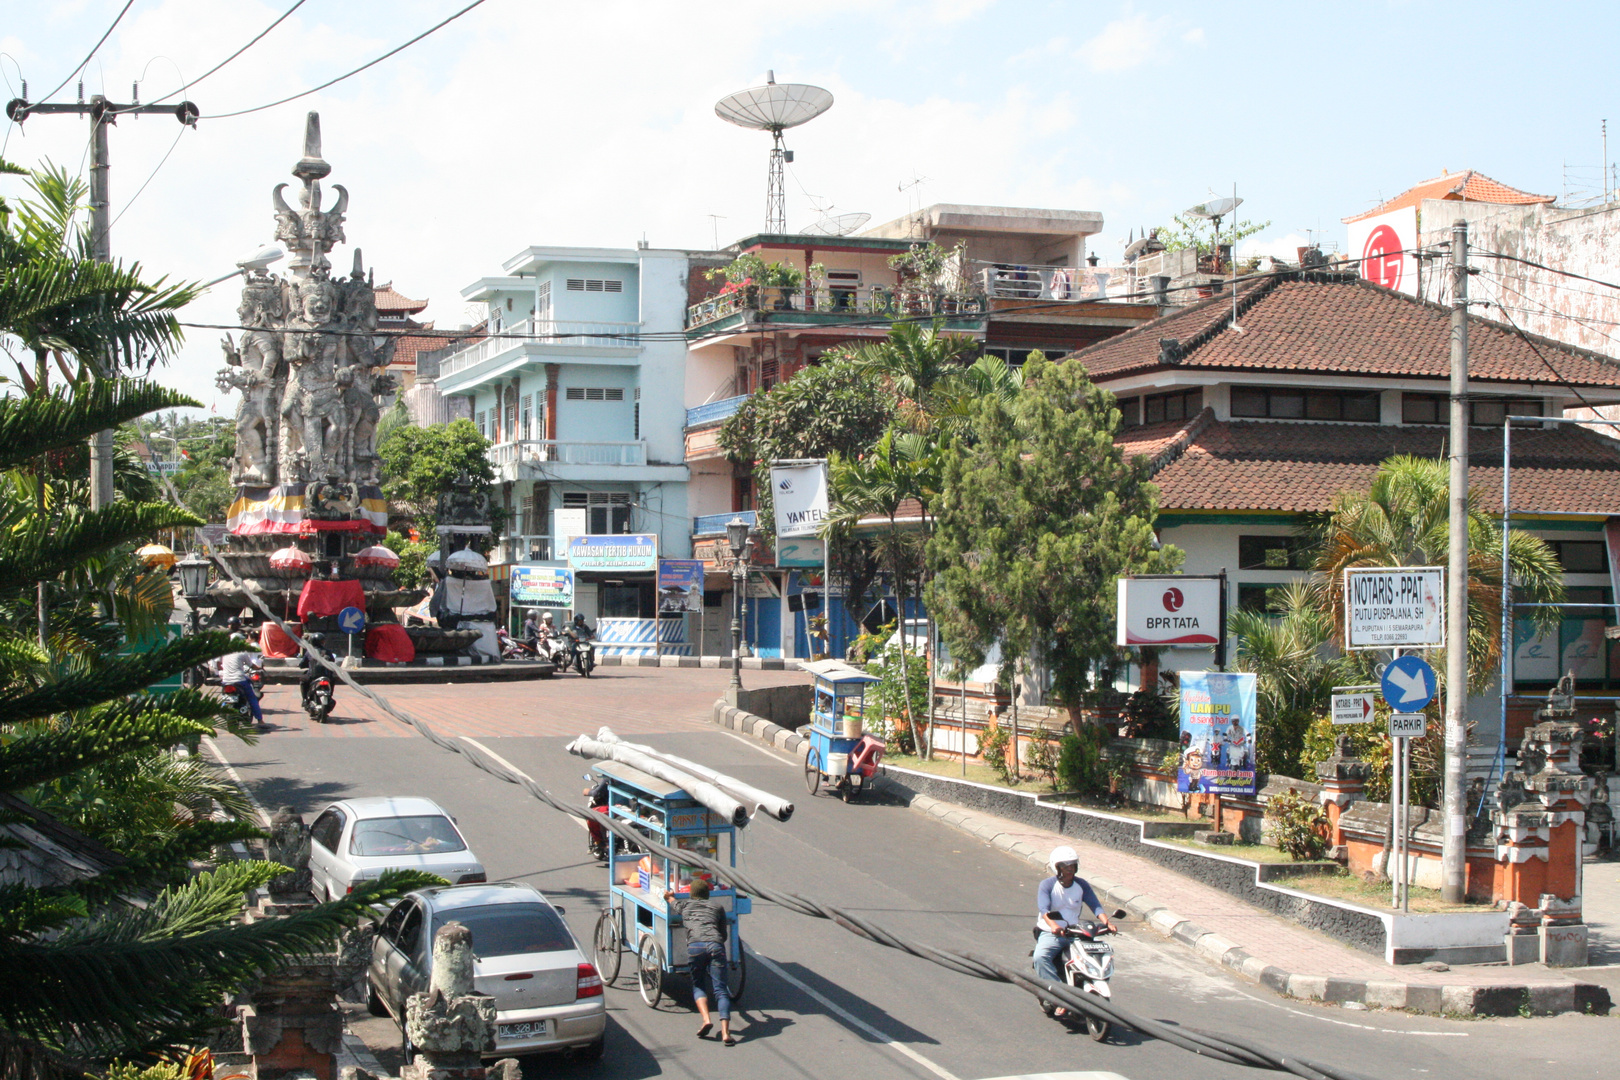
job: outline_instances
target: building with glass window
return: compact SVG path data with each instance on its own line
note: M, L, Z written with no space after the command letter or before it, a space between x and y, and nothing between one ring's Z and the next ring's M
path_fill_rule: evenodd
M487 315L477 339L440 360L435 384L443 396L463 399L478 429L489 439L508 528L492 557L492 578L506 580L517 563L565 566L569 536L642 534L656 537L658 555L675 559L691 555L691 537L682 433L686 348L683 333L691 259L683 250L529 247L504 262L501 274L479 279L462 290L465 300L485 305ZM574 608L591 619L652 620L655 612L655 575L649 567L578 572Z

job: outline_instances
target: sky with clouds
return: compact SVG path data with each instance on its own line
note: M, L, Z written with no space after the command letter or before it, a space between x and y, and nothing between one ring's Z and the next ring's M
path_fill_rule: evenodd
M425 315L451 327L468 319L458 291L527 245L706 247L761 230L768 137L722 123L712 109L721 95L776 78L826 86L836 97L830 112L787 136L796 158L787 182L789 227L806 225L828 207L893 219L920 200L1097 210L1106 223L1091 249L1112 262L1129 234L1236 186L1247 218L1273 223L1248 248L1289 254L1310 237L1343 244L1342 218L1447 169L1475 168L1513 186L1559 196L1568 165L1597 166L1602 119L1613 115L1620 158L1620 78L1612 61L1615 13L1607 4L1565 3L1550 20L1517 3L1216 3L823 0L815 5L490 0L408 50L321 93L247 116L209 119L298 93L377 56L464 6L466 0L308 0L264 40L186 94L205 117L193 132L165 116L124 117L111 136L114 253L159 273L200 281L218 276L272 235L270 192L300 155L304 112L319 110L332 177L352 194L346 233L381 280L432 302ZM288 9L294 0L137 0L84 71L85 92L150 101L199 77ZM24 78L34 100L64 79L111 23L125 0L4 0L0 64L11 98ZM7 160L84 168L88 123L75 117L38 116L1 134ZM164 379L211 402L219 331L195 330ZM187 310L195 322L234 323L235 289L224 284ZM72 80L52 100L74 100Z

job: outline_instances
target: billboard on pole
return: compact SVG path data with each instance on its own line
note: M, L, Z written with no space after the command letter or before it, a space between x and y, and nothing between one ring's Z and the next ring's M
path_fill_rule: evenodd
M1251 673L1194 672L1182 671L1180 675L1180 759L1177 771L1177 791L1221 794L1254 795L1258 787L1254 737L1257 708L1257 676Z
M1355 650L1437 647L1444 647L1445 570L1441 567L1360 567L1345 569L1344 577L1346 649Z
M1211 646L1220 643L1222 583L1218 577L1175 576L1118 578L1117 644L1121 646Z
M810 462L773 463L770 468L771 490L775 516L775 530L777 537L815 537L828 517L828 494L827 467L824 461Z

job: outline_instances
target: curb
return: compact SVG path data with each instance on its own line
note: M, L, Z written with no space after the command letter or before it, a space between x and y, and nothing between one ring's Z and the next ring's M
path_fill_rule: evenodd
M694 668L725 669L730 667L730 657L714 656L600 656L597 662L599 666ZM778 657L745 657L740 659L740 667L745 670L765 670L776 671L787 670L788 661ZM795 660L793 664L796 668L799 662Z
M806 742L803 737L754 714L726 704L724 700L717 700L712 707L712 721L718 725L748 736L797 756Z
M1135 889L1093 877L1088 880L1108 905L1126 910L1130 915L1165 938L1180 942L1208 961L1286 997L1328 1005L1479 1016L1545 1015L1575 1011L1607 1015L1612 1004L1608 988L1595 983L1472 985L1436 985L1297 974L1259 961L1239 946L1185 918ZM1045 869L1045 853L958 806L921 794L913 796L909 806Z

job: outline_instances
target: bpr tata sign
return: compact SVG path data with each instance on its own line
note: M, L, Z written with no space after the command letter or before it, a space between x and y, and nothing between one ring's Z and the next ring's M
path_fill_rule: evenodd
M1118 579L1117 644L1121 646L1214 646L1220 643L1222 581L1218 578L1165 576Z

